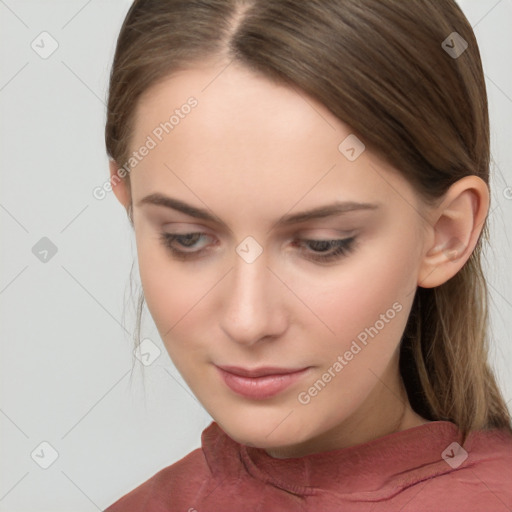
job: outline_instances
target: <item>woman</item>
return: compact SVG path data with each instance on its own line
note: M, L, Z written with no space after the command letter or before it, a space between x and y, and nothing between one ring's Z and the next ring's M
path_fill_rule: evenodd
M109 507L108 512L161 511L507 510L511 508L512 421L487 360L487 291L480 260L489 209L489 128L486 91L479 52L472 28L455 2L376 0L168 0L135 0L120 32L111 76L106 133L112 186L134 229L144 298L173 363L214 421L202 432L202 447L161 471Z

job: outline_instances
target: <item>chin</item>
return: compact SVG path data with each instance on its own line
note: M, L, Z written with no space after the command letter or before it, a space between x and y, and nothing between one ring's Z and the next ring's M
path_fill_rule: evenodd
M235 417L228 418L224 416L221 418L214 418L216 422L228 436L238 443L267 450L271 450L288 447L293 438L293 445L306 441L309 437L308 430L295 421L290 421L295 412L291 413L289 419L285 419L289 411L283 411L283 413L270 415L267 419L263 419L261 412L258 418L251 419L248 415L237 413Z

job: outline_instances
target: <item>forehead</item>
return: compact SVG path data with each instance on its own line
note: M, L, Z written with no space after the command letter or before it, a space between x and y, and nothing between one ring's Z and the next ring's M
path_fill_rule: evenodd
M140 140L171 117L175 111L188 110L185 106L189 98L196 98L197 104L189 114L182 113L179 122L165 138L179 147L184 141L195 143L198 155L202 149L212 145L237 149L226 155L231 161L238 156L269 160L274 154L287 152L290 159L302 149L325 149L330 145L336 149L339 137L350 133L350 129L331 115L325 107L295 88L275 83L233 63L226 67L212 64L181 71L147 90L137 105L135 120L135 139ZM266 149L263 155L260 150L264 144ZM302 146L307 141L307 147Z
M328 200L383 201L396 199L396 187L407 186L397 175L382 177L390 169L366 149L356 161L350 161L339 149L340 144L351 135L350 127L338 119L323 105L295 88L272 82L232 62L229 66L209 64L181 71L147 90L137 105L131 149L136 151L151 139L154 146L131 172L134 201L149 193L181 191L187 199L207 198L219 205L226 201L240 200L248 209L255 198L278 211L288 210L300 201L302 206L315 206Z

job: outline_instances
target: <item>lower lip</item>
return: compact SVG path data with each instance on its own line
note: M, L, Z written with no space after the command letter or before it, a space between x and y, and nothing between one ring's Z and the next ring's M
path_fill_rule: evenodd
M237 375L228 372L217 367L224 381L229 388L236 393L245 397L258 400L269 398L278 394L296 382L308 372L308 368L300 371L288 374L263 376L250 378Z

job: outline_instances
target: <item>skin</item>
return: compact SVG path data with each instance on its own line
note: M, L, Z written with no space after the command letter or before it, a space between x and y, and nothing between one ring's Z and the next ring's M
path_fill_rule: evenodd
M436 287L457 273L469 257L477 241L489 207L489 189L479 177L469 176L456 183L434 206L427 206L406 180L367 148L353 163L337 147L351 132L350 127L332 115L322 104L291 88L276 84L236 64L209 62L179 72L147 90L137 105L131 149L139 148L155 128L193 95L199 104L129 173L130 185L123 181L113 188L117 198L125 208L132 204L140 274L147 305L174 365L207 411L228 435L238 442L263 448L273 457L288 458L351 446L425 423L410 407L398 368L399 345L417 286ZM272 398L257 401L237 395L224 384L214 364L252 368L267 366L310 369L298 382ZM297 397L310 388L348 349L359 334L378 320L397 302L403 308L305 405ZM379 203L377 210L361 210L287 226L272 227L281 217L337 201ZM209 211L226 224L201 220L169 208L138 202L155 191ZM327 264L310 259L326 248L296 244L296 240L335 240L356 236L355 249ZM190 249L175 240L174 247L186 251L204 251L200 257L186 261L176 258L158 237L162 231L180 234L206 232ZM250 235L264 251L253 263L247 263L235 250ZM124 162L111 162L112 176Z

